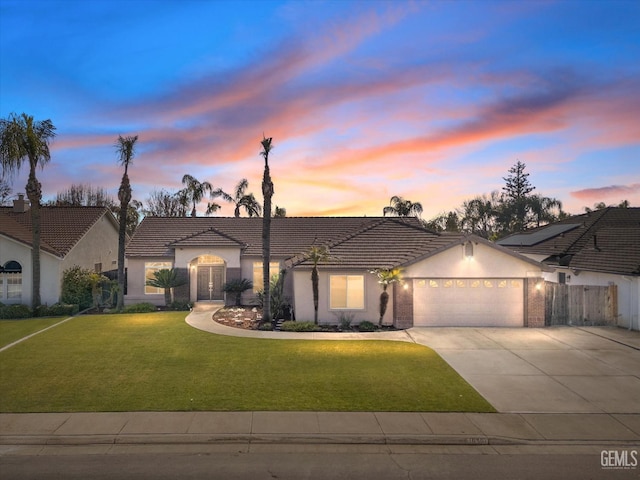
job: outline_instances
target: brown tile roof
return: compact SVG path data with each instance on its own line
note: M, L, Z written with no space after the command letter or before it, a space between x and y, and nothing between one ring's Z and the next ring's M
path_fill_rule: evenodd
M305 265L304 255L312 245L326 245L338 260L329 262L325 265L371 268L377 267L384 268L400 265L452 241L452 237L425 230L416 218L403 219L384 217L286 217L272 219L271 254L275 257L286 259L292 264ZM262 256L262 218L201 217L187 218L145 217L127 247L127 257L154 256L173 256L172 248L179 246L241 246L244 255Z
M41 248L61 257L65 256L97 221L105 214L110 216L112 221L117 224L107 207L60 207L42 206L41 211ZM31 214L29 210L22 213L15 213L11 207L0 207L0 233L28 245L32 245L31 230Z
M554 224L504 238L497 243L520 253L542 255L547 257L545 263L569 267L575 269L627 275L640 275L640 208L615 208L611 207L585 214L571 217ZM562 224L568 229L563 231Z

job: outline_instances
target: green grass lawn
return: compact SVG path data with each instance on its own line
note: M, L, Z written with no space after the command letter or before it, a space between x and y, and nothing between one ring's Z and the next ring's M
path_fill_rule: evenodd
M184 322L185 311L147 314L80 316L0 353L0 412L138 411L175 411L198 410L239 411L247 410L266 411L495 411L488 403L431 349L411 343L384 341L314 341L253 339L215 335L194 329Z
M34 318L15 320L0 320L0 348L5 346L29 335L52 325L68 317L47 317L45 318Z

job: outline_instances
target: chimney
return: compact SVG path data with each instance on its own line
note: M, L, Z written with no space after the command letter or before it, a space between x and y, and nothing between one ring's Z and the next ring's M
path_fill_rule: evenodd
M28 201L24 199L24 194L18 194L18 198L17 200L13 200L13 212L16 213L23 213L29 210L30 205Z

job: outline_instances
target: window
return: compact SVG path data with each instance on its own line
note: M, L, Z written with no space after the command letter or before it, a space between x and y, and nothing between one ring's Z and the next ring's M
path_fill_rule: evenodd
M566 273L562 272L558 272L558 283L561 284L566 284Z
M253 288L254 294L264 289L263 273L263 262L254 262L253 267ZM279 262L269 262L269 272L271 277L280 273L280 266Z
M330 309L364 309L364 275L330 275Z
M172 262L145 262L145 287L144 294L164 294L164 289L150 286L146 286L146 281L152 280L154 277L154 273L162 269L172 269Z
M0 298L5 298L8 300L21 300L22 296L22 267L20 263L16 261L8 261L0 269Z

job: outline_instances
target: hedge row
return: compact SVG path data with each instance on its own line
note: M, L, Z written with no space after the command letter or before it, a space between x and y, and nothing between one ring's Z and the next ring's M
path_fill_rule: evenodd
M16 304L10 305L5 305L0 302L0 319L21 319L35 317L58 316L69 316L77 314L79 310L78 305L56 304L50 306L42 305L38 307L35 311L25 305Z

